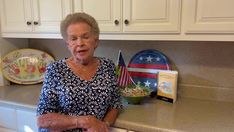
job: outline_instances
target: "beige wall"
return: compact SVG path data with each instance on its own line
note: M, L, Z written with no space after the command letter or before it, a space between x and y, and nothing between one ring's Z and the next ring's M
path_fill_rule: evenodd
M101 41L96 51L96 56L102 56L110 58L115 61L117 60L118 50L122 50L126 62L128 65L128 62L133 55L139 51L145 49L155 49L160 51L166 55L169 59L174 70L179 70L179 86L178 91L180 96L214 100L234 101L234 42L182 42L170 41L164 42L160 41ZM63 40L45 40L31 39L29 42L29 46L34 48L38 48L46 51L52 54L56 59L60 59L66 57L70 55Z

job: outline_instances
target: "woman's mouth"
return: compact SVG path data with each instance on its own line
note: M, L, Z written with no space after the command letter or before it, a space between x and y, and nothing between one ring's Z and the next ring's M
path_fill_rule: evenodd
M77 51L78 55L82 56L86 54L88 51L89 50L79 50Z

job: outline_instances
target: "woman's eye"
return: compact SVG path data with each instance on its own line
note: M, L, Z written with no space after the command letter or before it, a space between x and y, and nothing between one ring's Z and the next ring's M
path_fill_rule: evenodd
M89 36L84 36L81 38L85 39L89 39Z
M74 37L75 38L71 38L72 41L74 41L78 39Z

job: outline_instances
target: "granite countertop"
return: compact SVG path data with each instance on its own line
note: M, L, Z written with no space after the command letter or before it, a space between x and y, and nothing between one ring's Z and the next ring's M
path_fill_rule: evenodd
M173 104L161 101L154 98L148 98L140 105L126 105L119 115L116 121L114 126L117 127L143 132L168 131L177 131L200 132L219 132L234 131L234 103L228 102L221 102L202 100L187 98L178 98L177 102ZM9 86L0 86L0 106L6 105L9 107L22 108L31 110L35 110L38 99L40 93L41 85L13 85Z

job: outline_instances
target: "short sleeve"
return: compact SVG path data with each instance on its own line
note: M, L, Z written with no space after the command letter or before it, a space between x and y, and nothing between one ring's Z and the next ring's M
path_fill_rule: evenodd
M48 113L57 112L58 110L58 97L56 89L57 82L56 81L56 71L54 67L53 69L53 64L50 64L47 68L46 70L44 79L42 89L41 91L39 100L37 108L37 115L40 115Z
M115 66L113 62L112 61L110 68L110 75L112 79L112 84L111 86L113 90L111 100L112 98L112 102L110 108L121 109L123 108L122 101L121 103L121 98L119 89L117 85L117 76L115 74Z

